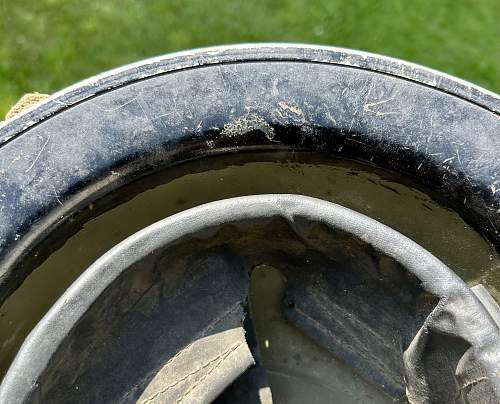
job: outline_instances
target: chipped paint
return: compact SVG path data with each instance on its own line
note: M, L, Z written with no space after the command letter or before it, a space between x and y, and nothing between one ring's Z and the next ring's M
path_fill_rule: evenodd
M237 118L228 123L225 124L221 132L221 136L232 137L239 137L253 131L259 131L265 134L265 135L269 140L273 140L275 133L273 128L267 123L265 119L255 114L248 114L248 115Z

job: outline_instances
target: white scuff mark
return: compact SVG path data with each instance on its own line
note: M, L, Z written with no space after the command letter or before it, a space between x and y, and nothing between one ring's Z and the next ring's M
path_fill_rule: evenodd
M500 192L500 189L497 189L495 184L494 183L489 186L489 187L492 193L492 195L495 195L499 190Z
M70 106L70 104L60 101L56 99L52 100L52 102L53 102L60 105L65 107Z
M489 222L494 230L496 234L498 234L498 230L493 222L490 217L488 213L486 211L486 216Z
M221 136L234 137L238 137L246 134L252 131L262 131L268 140L273 140L275 134L274 130L265 120L265 119L255 114L250 114L245 116L237 118L230 122L225 124L221 132Z
M456 156L459 163L459 164L462 168L463 170L463 166L461 161L459 151L457 147L456 152Z
M224 76L224 72L221 66L219 66L221 65L217 66L217 70L224 88L229 88L228 84Z
M369 103L365 104L365 107L371 107L384 104L392 100L393 100L394 97L391 97L391 98L384 100L379 101L371 103Z
M354 124L354 123L356 116L356 115L358 111L356 110L353 114L350 124L349 123L348 133L350 133Z
M369 80L371 81L367 81L367 83L369 82L368 90L364 99L364 104L366 105L368 102L368 100L370 97L373 86L373 80Z
M162 113L164 114L157 115L152 118L152 120L156 120L162 118L166 116L170 116L171 114L171 112L166 112L168 113Z
M132 98L134 99L129 100L122 104L113 108L108 109L106 108L99 108L105 112L112 112L117 111L132 103L137 100L137 97Z
M426 140L426 144L425 153L426 155L428 152L428 148L431 138L432 140L433 134L433 115L431 115L430 118L430 133Z
M382 112L372 108L377 106L382 105L394 99L394 97L391 97L391 98L379 101L367 103L366 102L363 106L363 111L367 113L371 113L379 117L387 115L396 114L399 112L393 111Z
M366 146L368 146L368 144L361 141L354 139L350 138L346 140L353 142Z
M137 102L144 116L148 122L153 125L153 123L152 121L146 112L139 97L136 97ZM173 110L177 111L177 107L175 104L175 109Z
M64 206L62 202L57 194L47 194L47 196L52 197L54 197L60 206Z
M326 112L325 114L328 119L335 125L337 125L337 122L334 117L333 117L328 109L328 106L325 104L322 105L326 108Z
M278 84L278 78L275 78L273 81L272 85L271 94L275 96L277 96L279 95L279 91L277 86Z
M500 181L500 180L494 180L489 186L490 191L491 189L492 195L494 195L500 191L500 189L497 189L497 185Z
M338 97L339 100L342 97L346 97L346 96L349 92L352 83L353 77L351 76L348 81L346 85L343 89Z
M201 130L203 122L204 121L200 120L196 127L196 131L199 132L201 132Z
M7 136L3 138L1 143L0 144L6 143L7 142L15 136L16 135L10 135L8 136Z
M448 158L444 160L443 160L441 164L445 164L449 162L451 162L457 157L453 156Z
M337 125L337 122L333 116L328 112L327 111L326 115L331 122L335 125Z
M286 111L288 111L298 116L302 116L304 115L302 110L298 107L293 105L291 105L283 101L279 101L278 104L280 108Z
M19 161L21 158L21 156L19 155L16 157L8 164L7 169L7 170L10 169L11 165L17 161Z
M473 186L472 182L470 181L469 176L464 172L466 171L461 160L459 150L460 149L456 148L456 154L457 160L461 168L468 183L472 186Z
M214 49L210 50L206 50L205 53L210 56L217 56L223 53L225 51L222 49Z
M64 206L60 198L54 185L52 184L50 184L54 192L52 193L54 194L49 194L46 196L53 197L54 197L60 206Z
M26 173L27 173L33 168L43 152L47 145L50 140L51 135L48 135L48 136L41 149L40 150L32 163L25 172Z
M348 56L345 56L341 62L344 64L349 65L349 66L353 65L352 56L350 55L346 55Z

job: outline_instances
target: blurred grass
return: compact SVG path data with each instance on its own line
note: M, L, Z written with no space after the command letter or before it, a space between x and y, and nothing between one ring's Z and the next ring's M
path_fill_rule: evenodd
M263 41L287 41L340 46L370 51L404 59L438 69L476 83L500 93L500 0L382 0L323 0L319 1L297 0L270 0L260 1L238 0L79 0L0 0L0 118L22 94L32 91L51 93L81 79L123 64L172 51L209 45Z

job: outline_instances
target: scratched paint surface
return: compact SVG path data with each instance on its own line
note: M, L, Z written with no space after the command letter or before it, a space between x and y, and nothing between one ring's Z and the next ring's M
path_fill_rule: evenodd
M20 246L27 245L47 227L66 220L72 210L92 202L92 192L85 186L98 183L110 190L126 181L128 169L124 163L156 167L222 151L259 147L316 150L343 157L356 157L396 171L402 171L425 185L432 185L456 210L473 222L490 238L498 238L500 201L498 191L500 167L496 152L499 146L500 118L490 111L451 95L399 78L353 68L314 63L271 62L220 65L180 71L128 85L69 108L65 113L53 116L14 141L3 145L0 160L1 187L0 202L0 256L4 279L24 250Z
M455 213L440 206L428 195L409 186L398 183L398 178L386 172L347 161L337 161L334 166L310 154L292 153L273 153L209 159L206 163L191 163L183 167L179 178L142 193L129 201L87 223L84 228L44 262L0 308L0 375L4 372L27 334L45 312L82 271L101 255L128 236L148 225L175 213L206 202L235 196L268 193L294 193L312 196L342 204L383 222L413 239L441 259L472 285L484 283L500 302L500 280L497 272L500 261L494 249ZM194 169L193 164L201 165ZM215 168L221 165L228 168Z
M470 222L491 239L499 239L500 217L500 163L497 157L500 128L500 117L488 110L458 97L404 79L359 69L367 59L363 56L342 59L343 66L324 65L320 52L314 63L285 62L230 64L180 71L128 85L74 106L36 126L20 137L2 146L0 157L0 259L11 259L32 241L29 236L68 219L74 209L90 208L97 197L92 192L102 186L108 193L130 178L130 167L157 169L192 158L231 151L263 148L318 151L333 157L357 157L388 169L404 172L419 184L431 187ZM245 175L232 166L216 181L206 179L209 189L194 179L170 189L165 197L197 194L200 202L232 195L230 189L240 189L242 194L266 192L297 192L339 202L376 218L407 234L439 257L471 283L483 282L498 299L498 259L494 250L456 214L440 207L429 198L418 192L411 197L394 182L372 178L363 187L357 180L363 176L343 173L349 181L344 190L341 180L323 182L336 176L331 172L318 172L299 163L276 168L277 175L254 167ZM46 261L2 307L0 313L3 367L12 358L21 340L64 288L98 255L130 233L171 213L189 206L189 197L159 204L138 198L110 222L96 220ZM104 223L117 233L110 235L101 229L89 235L94 223ZM84 240L95 247L70 250L66 248ZM439 86L441 78L430 74L427 86ZM363 190L382 199L374 201L363 194ZM467 87L461 87L460 97L467 97ZM147 213L138 214L140 206L148 206ZM401 65L400 74L404 76L405 65ZM284 175L295 170L299 175Z

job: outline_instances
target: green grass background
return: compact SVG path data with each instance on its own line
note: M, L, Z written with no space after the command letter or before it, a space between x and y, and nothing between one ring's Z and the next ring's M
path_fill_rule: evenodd
M500 92L500 0L319 0L269 0L263 1L237 0L0 0L0 118L23 93L33 91L51 93L81 79L130 62L173 51L209 45L264 41L286 41L340 46L370 51L404 59L438 69L476 83L494 91Z

